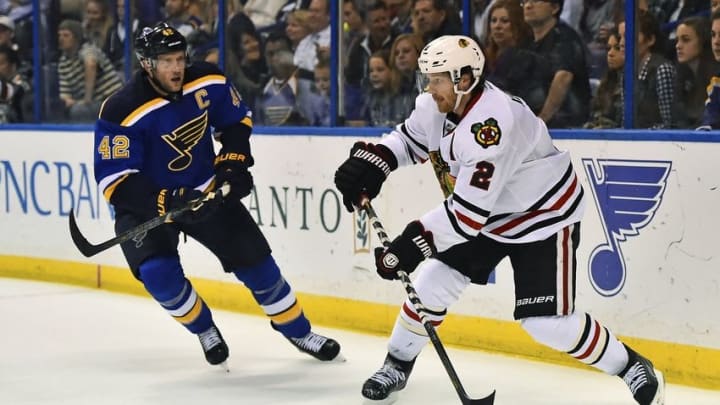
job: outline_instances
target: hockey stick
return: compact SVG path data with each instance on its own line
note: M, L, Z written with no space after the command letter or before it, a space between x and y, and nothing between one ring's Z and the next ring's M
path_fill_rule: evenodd
M210 192L200 198L190 201L184 206L171 211L163 215L153 218L106 241L96 245L89 242L83 235L79 229L72 208L69 214L69 226L71 238L78 249L84 256L91 257L116 245L124 242L153 229L165 223L171 222L172 219L185 212L199 209L204 203L217 197L217 192ZM230 184L225 184L218 189L221 198L229 194L230 188Z
M425 308L420 299L407 273L402 270L398 270L397 273L407 293L408 297L419 317L454 387L463 405L493 405L494 401L495 391L485 397L477 399L470 398L463 387L443 345L434 327L425 316ZM360 207L366 211L371 222L372 226L375 230L382 244L386 247L390 244L390 240L386 232L368 198L364 196L361 201Z

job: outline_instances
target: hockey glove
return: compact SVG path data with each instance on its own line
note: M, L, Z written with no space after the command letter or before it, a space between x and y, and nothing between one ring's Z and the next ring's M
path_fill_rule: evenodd
M202 192L190 188L182 187L174 190L163 189L158 193L157 202L158 215L164 215L179 208L185 207L194 200L201 200L204 196ZM186 211L170 218L170 222L191 224L203 221L209 217L217 208L222 198L213 198L198 203L197 207L191 210Z
M254 185L252 175L248 170L249 162L252 162L252 158L240 153L224 153L217 156L215 160L215 188L216 190L226 183L230 184L230 190L229 194L226 198L237 200L249 195Z
M338 167L334 179L337 189L343 194L343 203L349 212L354 212L354 204L358 204L362 194L366 194L368 198L372 199L377 196L383 183L392 170L395 170L398 166L397 160L391 150L384 145L361 142L356 142L351 149L349 158Z
M383 278L389 280L398 279L397 271L402 270L409 274L415 270L422 261L436 253L436 249L433 242L433 236L431 232L426 230L420 221L414 221L409 223L401 235L394 239L386 249L382 248L375 249L376 267L377 273Z

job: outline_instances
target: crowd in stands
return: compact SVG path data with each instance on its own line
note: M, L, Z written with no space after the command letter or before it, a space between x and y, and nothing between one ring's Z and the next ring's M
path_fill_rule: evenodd
M552 128L620 128L624 126L625 0L471 0L471 32L483 48L486 57L485 76L498 87L525 100L529 107ZM104 99L118 89L137 66L134 56L126 61L126 44L141 28L164 20L188 37L190 59L219 63L218 0L41 0L41 66L42 122L93 122ZM223 68L253 110L257 125L302 125L325 126L330 125L330 0L226 0ZM410 114L419 91L416 84L417 59L426 42L446 34L462 34L462 0L346 0L341 3L342 27L339 77L342 84L339 111L343 125L392 127ZM636 29L635 128L720 128L720 0L638 0ZM30 0L0 0L0 122L33 122L33 6ZM126 28L125 1L130 1L130 28Z

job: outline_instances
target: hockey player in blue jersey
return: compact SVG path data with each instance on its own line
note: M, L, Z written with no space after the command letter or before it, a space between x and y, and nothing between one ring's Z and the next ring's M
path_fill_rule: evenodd
M186 40L178 31L164 23L141 31L134 44L141 68L123 88L104 102L95 127L95 176L101 190L116 210L115 230L119 234L151 218L166 213L226 184L231 185L228 195L210 200L193 211L121 245L124 254L133 274L160 305L192 333L198 335L207 361L213 365L225 363L229 355L228 346L213 320L211 311L184 275L177 248L181 232L208 248L219 260L225 271L231 273L250 289L256 301L271 320L271 325L301 351L325 361L341 358L339 344L334 340L314 333L290 285L282 276L264 236L240 200L251 192L253 179L248 169L253 165L249 139L252 128L252 115L236 90L216 66L199 61L189 67ZM217 156L213 148L213 137L223 145Z

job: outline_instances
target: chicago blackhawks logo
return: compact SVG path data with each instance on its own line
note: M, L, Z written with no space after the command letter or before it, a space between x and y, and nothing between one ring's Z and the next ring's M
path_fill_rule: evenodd
M488 148L489 146L498 145L501 137L501 131L496 120L494 118L490 118L483 123L474 123L471 127L471 131L475 137L476 142L484 148Z

